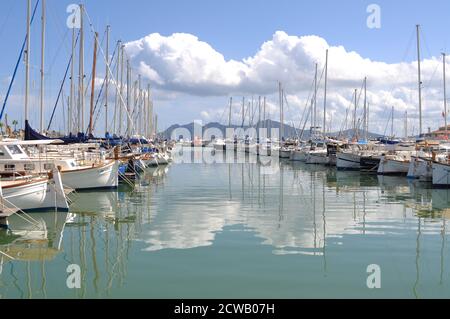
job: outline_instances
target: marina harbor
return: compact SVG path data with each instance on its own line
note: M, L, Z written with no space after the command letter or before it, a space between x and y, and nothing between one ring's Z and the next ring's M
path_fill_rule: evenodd
M397 3L366 4L356 0L343 3L321 0L319 5L306 1L224 2L216 1L86 1L80 4L53 0L2 0L0 15L0 37L5 48L0 64L0 299L177 299L169 317L201 315L207 319L216 311L280 311L277 302L207 305L194 299L443 299L450 298L450 253L448 240L450 212L450 124L448 120L447 76L449 63L445 48L441 12L448 12L449 4L431 13L424 4L410 9L416 15L403 14ZM361 11L363 25L354 15ZM346 18L338 22L336 12Z

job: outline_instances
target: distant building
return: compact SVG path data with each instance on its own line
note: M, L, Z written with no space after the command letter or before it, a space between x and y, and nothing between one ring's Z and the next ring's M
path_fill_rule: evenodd
M434 131L430 131L429 129L429 132L425 134L425 137L428 138L444 140L448 140L450 135L450 125L447 126L447 132L444 125L442 128L441 126L438 130Z

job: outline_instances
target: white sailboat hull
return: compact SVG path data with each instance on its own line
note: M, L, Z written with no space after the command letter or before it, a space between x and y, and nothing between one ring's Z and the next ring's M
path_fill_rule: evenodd
M450 165L442 163L433 162L432 165L432 179L433 187L441 187L450 188Z
M62 177L63 184L68 187L72 188L76 190L99 189L108 189L117 188L119 184L118 179L118 172L120 163L116 161L109 164L103 166L84 169L83 170L67 171L61 173Z
M292 151L290 159L292 160L290 161L297 161L306 162L307 157L307 153L305 151L301 150L295 150L293 151Z
M27 183L21 186L17 186L9 188L3 188L3 196L5 200L5 205L11 209L19 208L23 211L39 211L52 210L54 209L68 212L69 206L64 194L59 191L57 185L52 181L44 180L31 183Z
M388 159L383 156L380 161L377 174L382 175L407 175L409 168L409 161L401 161L390 159Z
M422 181L432 181L433 172L432 165L431 161L430 161L415 157L412 157L410 163L408 172L407 177L413 179L419 179Z
M357 170L361 169L360 160L360 156L357 154L356 154L344 152L340 153L336 153L336 166L338 170Z
M329 161L327 154L328 153L314 153L312 152L308 154L306 161L307 164L318 164L327 165Z
M293 151L289 150L280 150L279 153L280 158L285 159L289 159L291 155L291 152Z

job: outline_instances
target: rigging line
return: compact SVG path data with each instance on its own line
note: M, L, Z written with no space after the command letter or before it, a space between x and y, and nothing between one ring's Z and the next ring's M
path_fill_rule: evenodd
M127 104L121 92L120 91L118 95L121 101L121 105L123 106L125 113L127 117L130 121L131 127L132 125L131 129L135 129L131 116L126 107ZM95 34L95 31L91 22L91 20L87 12L87 10L85 10L85 14L87 18L89 21L90 31ZM106 62L107 59L104 52L102 47L100 45L99 47L100 51ZM114 78L114 74L112 73L111 69L107 64L107 70L110 74L111 78ZM141 142L138 143L142 146ZM116 83L116 87L117 89L117 85Z
M421 30L419 31L422 37L423 41L422 41L425 45L426 49L427 49L429 57L430 56L432 56L430 48L429 49L428 43L426 39L425 35L423 31L423 27L419 29Z
M386 133L388 129L389 125L389 124L391 121L391 117L389 117L387 121L386 126L384 129L383 136L386 136ZM387 110L387 106L384 107L384 112L388 111ZM392 110L390 113L392 114Z
M7 102L17 73L18 68L22 59L23 54L24 52L27 39L28 35L26 35L24 40L22 46L13 74L12 78L8 87L7 93L4 100L1 112L0 113L0 121L2 120L6 105ZM32 16L30 22L30 26L33 23L36 11L39 4L40 0L37 0L36 4L34 8Z
M57 99L54 106L52 113L47 129L47 131L49 131L54 117L57 106L59 104L59 100L61 97L61 96L64 86L70 67L72 63L73 57L73 55L71 55L65 73L63 80L61 84ZM79 30L76 40L75 45L75 47L77 43L80 35L80 31Z
M307 111L309 112L309 108L310 108L309 104L312 98L312 96L314 89L314 78L311 83L310 91L309 92L308 97L305 102L305 108L304 108L302 116L300 120L299 126L303 123L304 117ZM309 119L309 115L308 113L306 120L305 118L305 123L304 127L306 127L306 124ZM303 130L301 134L302 136L303 134Z
M97 111L97 114L93 124L93 127L95 127L99 118L102 108L99 108L98 107L100 98L104 89L106 82L106 75L105 77L102 86L98 94L94 109L94 113ZM115 71L118 66L118 61L116 61L115 65L113 68L113 72ZM113 53L111 60L113 61L116 53L117 45L116 48ZM103 105L106 98L104 94L103 96L101 105ZM98 108L98 112L97 109L97 107Z
M59 35L62 40L62 45L65 45L67 55L71 54L71 46L68 45L64 40L66 36L63 35L61 30L66 29L66 33L68 29L69 30L71 29L67 27L65 23L61 23L61 20L57 18L61 16L60 15L56 13L55 7L51 6L47 6L47 10L49 13L47 20L51 20L54 24L55 29L58 31Z
M90 85L86 85L85 91L84 94L85 98L86 98L90 88L91 88ZM99 42L99 46L103 46L103 42L105 38L106 30L102 36L102 39L100 43ZM91 70L89 78L86 83L91 83L93 72L92 74L92 70ZM97 50L96 54L98 57L100 50L98 47ZM106 62L106 59L105 60Z
M48 69L48 74L50 74L56 62L57 57L58 57L61 50L67 37L68 33L70 29L67 29L67 30L64 35L64 37L57 50L54 57L53 58L51 64L50 62L50 67Z

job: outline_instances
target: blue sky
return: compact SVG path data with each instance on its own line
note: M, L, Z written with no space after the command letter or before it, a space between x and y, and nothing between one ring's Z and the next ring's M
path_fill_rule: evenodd
M275 32L279 30L293 36L316 35L326 40L330 46L344 46L347 52L354 51L364 58L389 63L397 63L415 60L414 26L418 23L422 25L423 35L423 58L437 56L448 48L450 23L447 16L450 11L450 2L444 0L426 1L334 1L242 0L213 1L209 0L169 0L162 1L130 0L126 1L86 0L85 5L95 27L102 33L106 24L112 24L112 44L119 38L126 42L137 40L151 33L159 33L165 37L177 33L186 33L194 35L222 54L226 60L240 61L257 53L264 42L271 40ZM69 53L70 41L65 25L67 14L64 9L74 1L56 0L47 0L48 13L47 54L47 80L49 103L53 105L58 85L61 80ZM0 95L2 102L6 89L6 78L11 75L25 31L26 0L2 0L0 14L0 39L3 48L0 63ZM174 110L180 110L179 104L198 104L200 108L210 104L226 104L227 97L218 97L207 99L194 95L184 94L181 98L170 101L155 102L163 127L176 122L190 121L201 109L183 109L174 116ZM368 29L366 23L367 15L366 8L371 2L381 6L381 29ZM38 69L39 57L39 18L33 26L33 63ZM23 65L13 92L19 96L23 91ZM20 105L12 104L6 111L14 118L21 119ZM38 74L32 71L34 87L37 92ZM86 49L86 59L90 64L91 56L88 45ZM37 117L35 111L31 116Z

